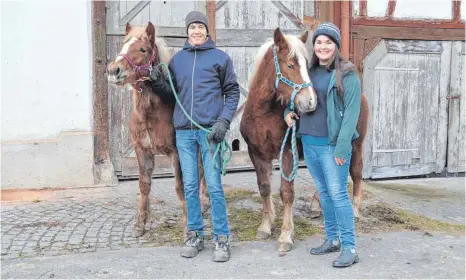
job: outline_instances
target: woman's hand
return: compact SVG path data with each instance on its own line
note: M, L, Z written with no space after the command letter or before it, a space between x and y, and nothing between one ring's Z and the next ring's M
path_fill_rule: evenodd
M342 165L347 161L345 159L341 158L339 158L335 157L335 162L336 160L337 165Z
M299 117L296 113L292 112L291 112L286 116L285 121L287 123L288 127L291 127L293 123L293 119L299 119Z

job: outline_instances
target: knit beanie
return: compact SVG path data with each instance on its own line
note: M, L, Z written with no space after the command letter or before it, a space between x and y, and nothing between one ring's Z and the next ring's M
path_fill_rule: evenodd
M330 22L326 22L319 24L314 33L312 43L314 44L316 40L317 37L321 35L325 35L327 36L334 41L338 48L340 48L341 42L341 37L339 28L337 26Z
M192 11L186 16L185 21L186 25L186 29L188 29L189 25L193 23L200 23L204 24L207 30L207 33L209 33L208 26L208 19L206 15L199 11Z

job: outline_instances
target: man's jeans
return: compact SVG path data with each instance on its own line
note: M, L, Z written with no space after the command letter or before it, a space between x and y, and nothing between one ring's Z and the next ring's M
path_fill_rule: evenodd
M197 231L200 235L204 235L204 228L201 210L201 205L199 195L198 153L198 147L201 148L204 172L210 199L214 238L215 239L220 235L230 236L228 225L225 197L221 180L221 165L220 156L216 157L218 169L215 169L212 159L212 155L216 148L216 145L211 143L209 148L206 136L206 132L199 130L176 130L176 143L180 158L187 210L187 215L188 231Z
M315 183L316 187L320 194L321 207L323 212L327 239L332 240L337 240L339 231L343 248L355 248L355 230L354 215L351 203L347 193L347 186L349 169L351 154L349 154L344 164L340 166L336 164L334 155L335 147L327 145L323 146L313 145L309 143L309 138L303 135L302 139L305 161Z

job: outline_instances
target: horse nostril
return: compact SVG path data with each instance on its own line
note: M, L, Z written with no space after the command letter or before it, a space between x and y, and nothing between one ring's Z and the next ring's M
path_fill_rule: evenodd
M121 68L117 67L114 72L114 73L117 77L120 73L120 69Z

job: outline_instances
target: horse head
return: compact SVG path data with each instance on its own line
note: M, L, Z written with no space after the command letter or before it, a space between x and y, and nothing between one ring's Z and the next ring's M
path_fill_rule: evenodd
M306 42L308 38L308 31L305 31L300 37L296 36L284 35L278 27L274 33L274 43L273 47L274 57L274 62L276 73L276 81L275 83L277 98L286 104L290 104L292 108L296 107L299 113L304 113L314 111L317 104L317 96L312 86L308 72L308 66L310 62L308 51L306 47Z
M159 64L159 59L155 35L155 29L153 24L150 21L146 27L133 27L128 23L126 26L126 32L122 48L120 52L117 56L114 61L110 62L107 68L108 80L110 83L122 86L132 84L134 88L137 84L146 80L152 70L153 65ZM141 90L138 86L136 89Z

